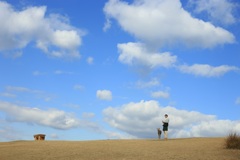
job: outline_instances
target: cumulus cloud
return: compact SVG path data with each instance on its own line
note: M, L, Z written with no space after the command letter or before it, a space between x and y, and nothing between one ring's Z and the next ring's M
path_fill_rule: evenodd
M104 100L108 100L108 101L112 100L112 92L108 90L97 90L97 91L96 95L98 99Z
M218 66L216 67L205 64L195 64L191 66L185 65L183 65L179 66L179 70L184 73L187 73L192 74L197 76L212 77L221 76L228 72L232 71L236 71L240 69L239 68L232 66L224 65Z
M148 50L144 44L140 43L134 43L131 42L123 44L118 44L118 46L117 46L120 53L119 60L121 62L130 65L141 65L146 66L150 68L161 67L170 67L176 62L177 58L176 56L172 56L171 53L168 52L160 53L153 52Z
M175 138L190 137L226 136L229 132L234 130L240 132L239 121L222 120L218 120L215 115L208 115L204 114L194 111L180 110L173 107L169 106L164 107L159 105L157 101L150 100L152 101L147 101L133 102L117 107L109 107L103 110L104 119L109 125L119 130L139 138L155 138L157 133L156 132L156 128L161 127L162 123L163 116L165 113L169 113L170 123L169 132L171 137Z
M7 120L13 122L20 122L31 123L45 126L52 127L58 129L67 129L74 128L80 126L80 121L71 113L67 113L63 111L54 109L46 110L42 110L37 108L33 108L25 107L20 106L6 102L0 102L0 111L5 112L7 115Z
M189 2L190 4L195 6L195 12L198 13L206 12L208 14L210 19L214 22L216 22L215 21L223 24L228 25L235 23L237 20L234 15L235 9L236 11L239 6L238 6L233 2L229 0L200 0L196 1L194 0L190 0Z
M80 37L84 35L84 32L70 25L67 18L57 14L46 15L47 8L45 6L37 7L29 7L22 10L17 10L12 6L6 2L0 2L0 24L1 22L0 31L0 52L6 54L17 53L21 53L21 50L29 44L29 43L34 42L37 48L41 49L45 53L50 56L58 58L79 58L80 56L78 49L81 44L82 38Z
M161 47L162 46L182 43L187 46L194 47L210 48L222 44L231 43L235 42L235 38L233 34L222 28L212 25L212 24L193 17L185 10L182 8L181 1L175 0L145 0L135 1L131 4L120 0L110 0L105 4L104 11L108 19L114 19L118 22L122 29L148 44Z
M5 113L6 117L6 120L2 120L0 117L0 141L21 139L23 137L18 137L18 135L11 133L22 132L20 131L15 131L15 129L10 127L8 127L10 123L18 122L19 123L24 123L49 127L62 130L66 130L76 128L80 128L90 130L96 133L102 134L107 136L109 138L122 138L127 136L130 137L126 134L122 134L111 131L106 130L97 123L92 121L93 116L95 115L92 113L83 113L83 115L81 119L77 118L73 113L66 112L62 110L54 109L43 110L38 108L34 108L22 106L17 105L12 103L1 101L0 102L0 111L1 113ZM52 138L56 138L59 136L52 136L54 137L49 136Z
M62 110L54 109L43 110L38 108L34 108L22 106L17 105L12 103L1 101L0 102L0 111L4 113L6 113L6 123L15 122L34 124L38 125L45 126L57 129L65 130L79 127L96 131L96 132L103 133L105 132L97 123L93 122L91 122L89 118L87 119L80 119L76 117L73 113L66 112ZM87 113L90 114L92 113Z

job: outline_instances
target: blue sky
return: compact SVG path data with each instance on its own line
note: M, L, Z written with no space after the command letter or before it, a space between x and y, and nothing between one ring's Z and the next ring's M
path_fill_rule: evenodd
M47 134L47 140L85 140L106 139L157 138L157 128L162 126L161 121L165 112L169 114L170 121L169 132L170 138L194 137L218 137L225 136L232 132L240 132L240 51L239 39L240 15L239 9L240 5L238 0L127 0L72 0L68 1L60 0L43 0L39 1L27 0L0 1L0 73L0 141L25 140L33 140L33 135L39 133Z

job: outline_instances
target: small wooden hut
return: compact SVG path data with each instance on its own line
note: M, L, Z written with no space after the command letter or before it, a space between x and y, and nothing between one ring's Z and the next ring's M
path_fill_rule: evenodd
M35 136L34 134L34 139L37 140L45 140L45 136L47 135L44 134L36 134Z

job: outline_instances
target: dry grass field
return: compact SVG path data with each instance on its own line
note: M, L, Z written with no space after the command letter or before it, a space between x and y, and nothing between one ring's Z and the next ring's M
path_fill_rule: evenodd
M151 139L137 140L109 140L87 141L24 141L2 142L0 144L0 160L154 160L164 160L162 159L171 160L240 160L240 150L230 150L224 148L225 138L188 138L186 139L170 139L166 141L164 140Z

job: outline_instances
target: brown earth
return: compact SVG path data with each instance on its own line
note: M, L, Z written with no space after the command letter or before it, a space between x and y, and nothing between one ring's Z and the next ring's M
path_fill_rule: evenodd
M203 160L240 160L240 150L230 150L224 148L225 138L188 138L186 139L180 139L158 140L153 139L135 140L109 140L87 141L24 141L2 142L0 144L0 160L154 160Z

